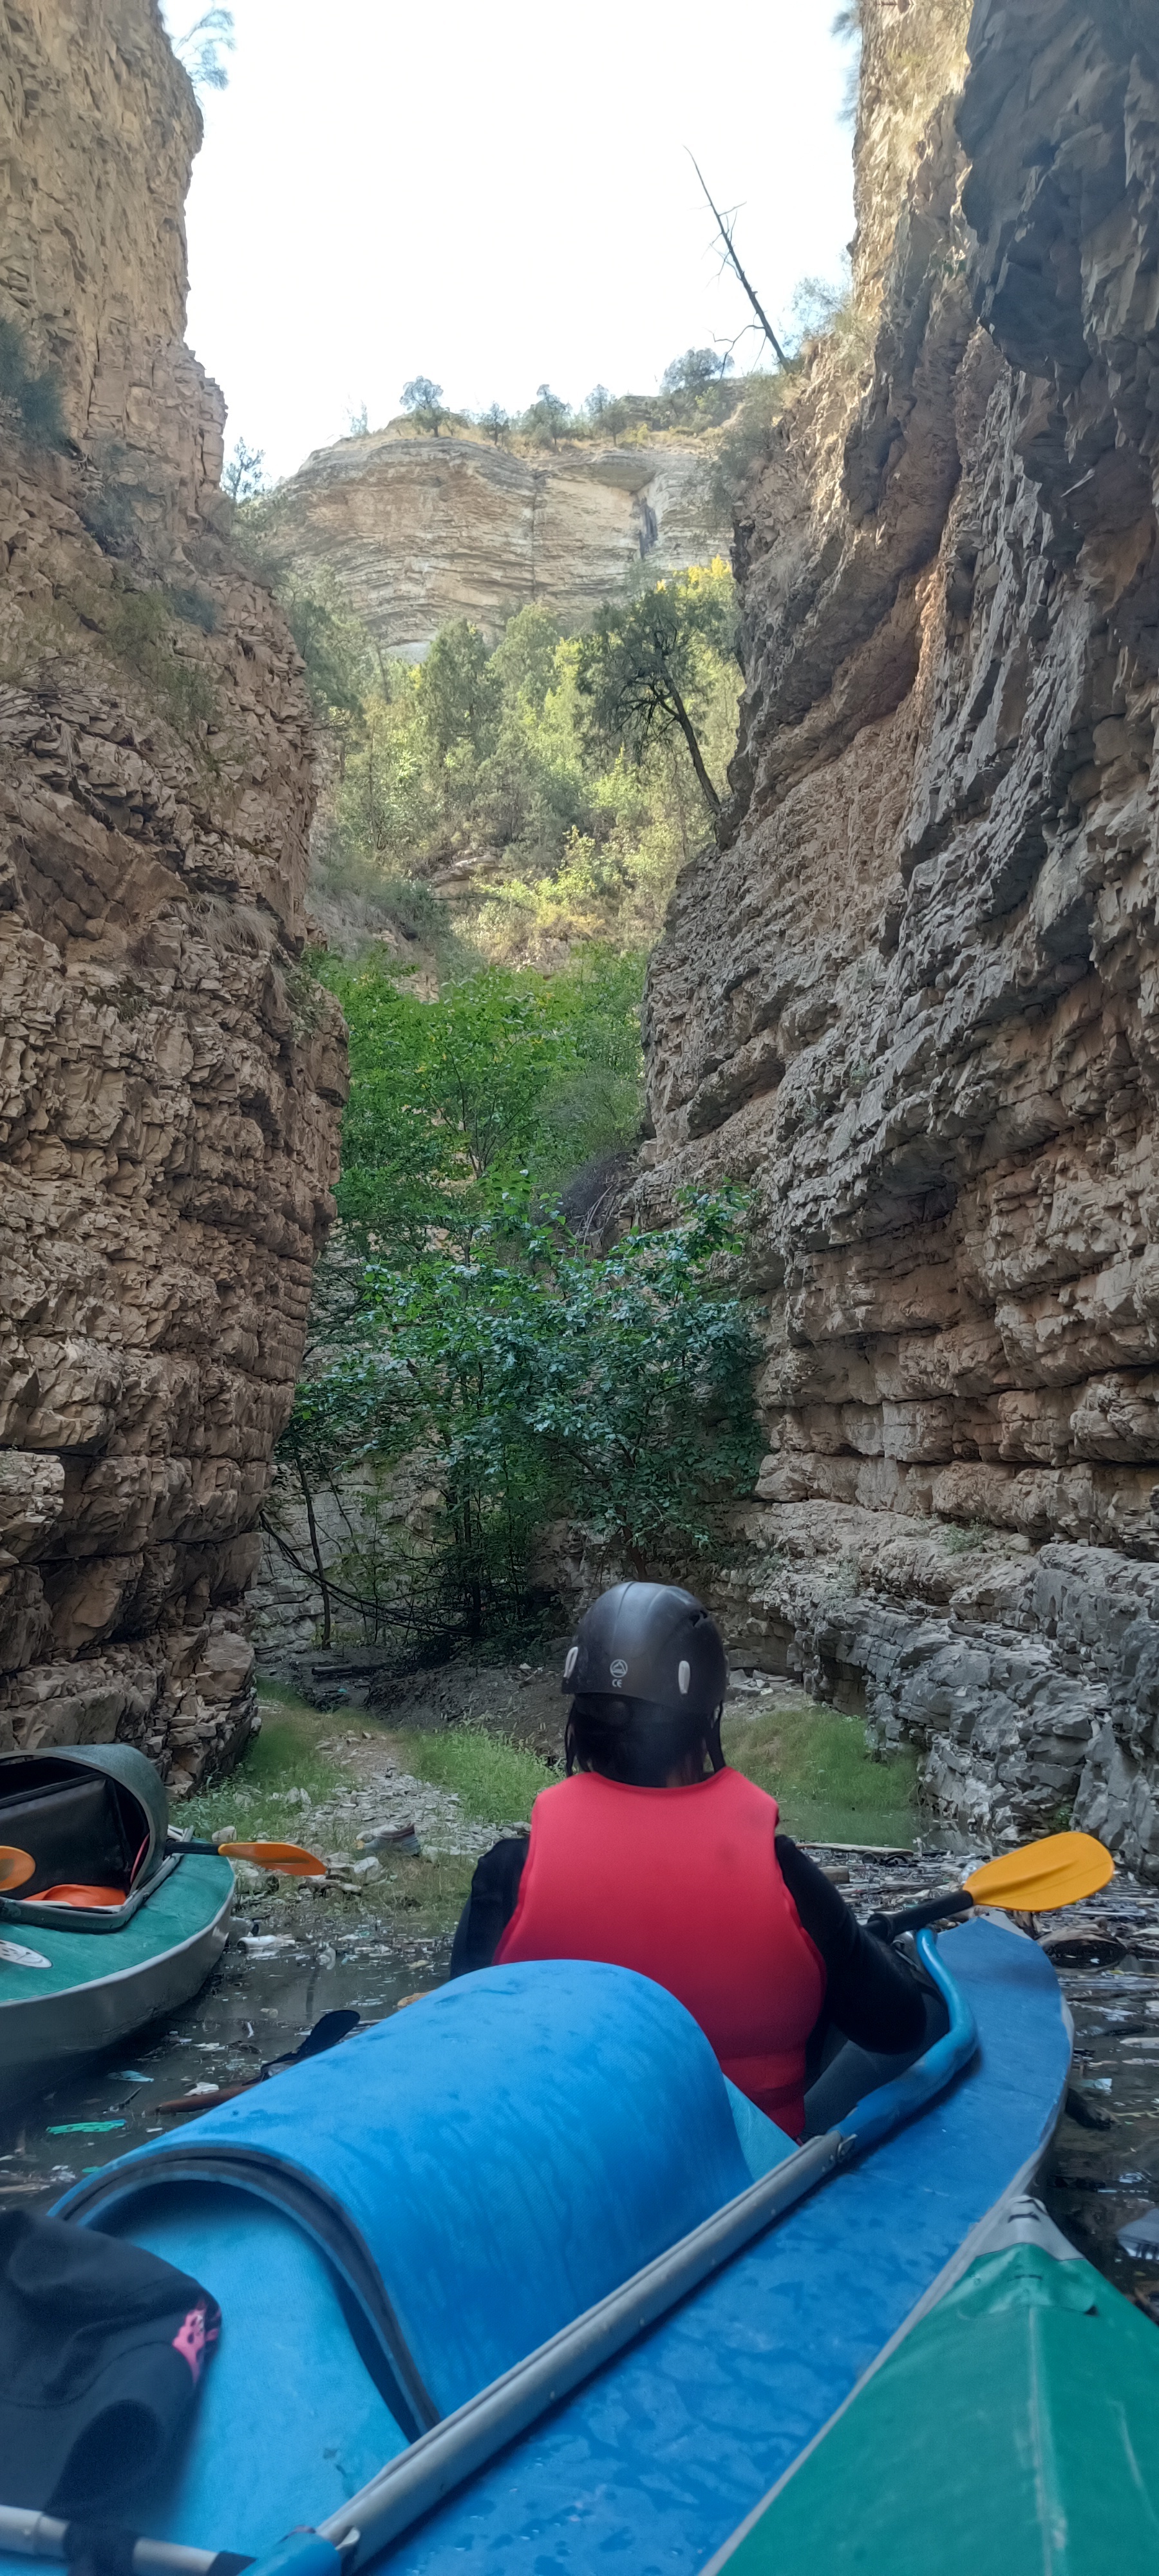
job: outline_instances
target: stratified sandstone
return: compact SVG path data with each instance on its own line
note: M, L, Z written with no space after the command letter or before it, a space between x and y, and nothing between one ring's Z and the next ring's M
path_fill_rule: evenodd
M183 199L201 120L149 0L0 0L1 318L20 327L32 369L54 370L71 439L66 450L29 445L15 402L0 409L0 1749L121 1736L144 1745L181 1789L243 1741L255 1712L241 1602L257 1553L256 1521L300 1358L313 1259L326 1229L344 1075L337 1015L299 971L312 785L310 726L297 655L279 613L231 551L218 483L223 405L184 345Z
M561 448L531 457L462 437L402 436L387 430L315 452L277 494L277 543L302 575L329 572L383 651L415 659L447 621L466 617L495 639L511 614L532 603L554 610L568 626L582 624L621 587L631 566L645 557L658 576L728 548L708 498L708 460L704 452L669 440L651 447Z
M1150 1675L1159 1636L1159 1248L1159 777L1155 740L1159 698L1159 21L1144 0L1025 0L1017 12L977 0L965 56L966 10L864 0L856 330L816 359L746 503L737 537L747 685L725 842L685 874L650 984L653 1205L683 1179L732 1173L753 1184L755 1269L768 1297L767 1454L747 1565L730 1580L735 1620L753 1647L922 1742L940 1806L972 1829L1015 1831L1074 1812L1159 1873L1159 1695Z

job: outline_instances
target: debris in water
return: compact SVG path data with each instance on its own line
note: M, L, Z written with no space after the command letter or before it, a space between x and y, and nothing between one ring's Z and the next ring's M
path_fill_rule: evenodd
M1159 2208L1153 2207L1117 2230L1117 2241L1131 2258L1159 2262Z
M47 2125L46 2136L56 2136L70 2134L101 2134L122 2129L127 2124L121 2117L100 2119Z

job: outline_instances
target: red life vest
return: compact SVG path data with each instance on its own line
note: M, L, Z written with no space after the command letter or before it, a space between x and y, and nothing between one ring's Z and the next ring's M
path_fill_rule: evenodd
M677 1997L701 2025L729 2079L792 2136L799 2135L804 2117L805 2043L821 2012L827 1976L819 1953L801 1924L775 1855L776 1801L727 1767L701 1783L679 1788L636 1788L587 1772L561 1782L536 1797L517 1906L496 1950L496 1964L546 1958L583 1958L621 1965L649 1977Z

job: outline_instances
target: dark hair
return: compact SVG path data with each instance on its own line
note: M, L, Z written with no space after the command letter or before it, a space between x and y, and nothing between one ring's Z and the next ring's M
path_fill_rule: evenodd
M566 1771L594 1771L622 1784L646 1787L666 1787L670 1770L699 1755L699 1776L724 1768L719 1731L719 1712L708 1718L640 1699L601 1693L580 1693L573 1699L565 1731Z

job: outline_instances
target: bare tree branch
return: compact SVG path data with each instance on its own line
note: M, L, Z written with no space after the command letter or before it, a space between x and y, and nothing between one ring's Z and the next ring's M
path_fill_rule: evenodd
M787 364L786 356L769 322L755 290L741 264L733 239L734 214L727 216L720 211L712 198L698 163L689 148L688 153L702 190L716 223L724 261L731 269L749 300L758 322L778 361L782 366Z

